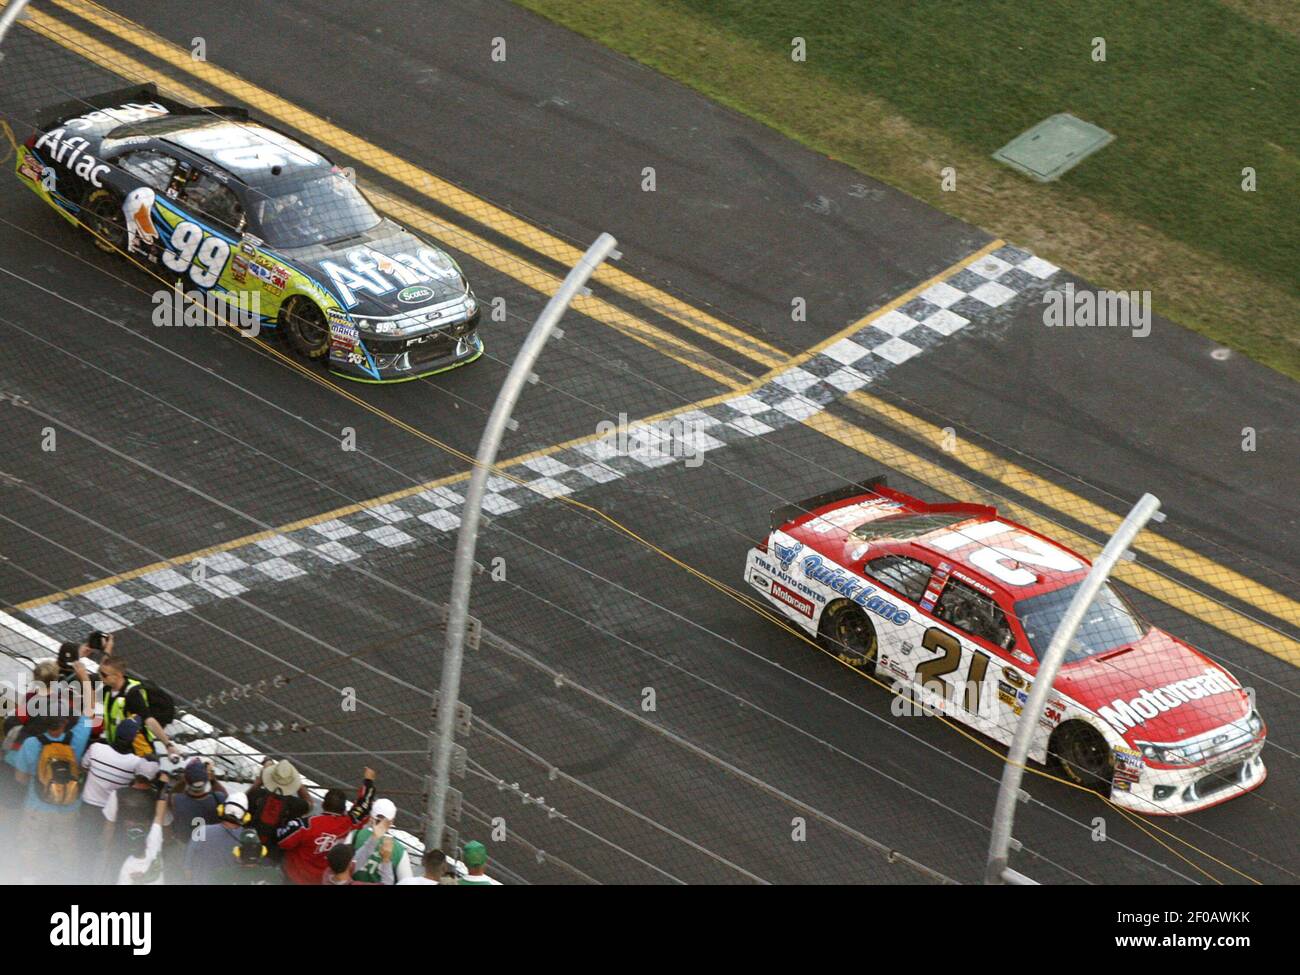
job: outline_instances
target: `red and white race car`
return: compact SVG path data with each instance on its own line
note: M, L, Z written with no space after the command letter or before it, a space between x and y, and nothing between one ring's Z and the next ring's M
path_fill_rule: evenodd
M914 713L942 713L1009 745L1039 662L1089 564L1083 557L979 504L930 504L889 488L878 478L774 509L767 542L748 551L744 578L777 609L845 661L891 682ZM1085 615L1038 722L1029 756L1058 768L1073 781L1097 789L1122 807L1149 814L1180 814L1209 807L1258 787L1267 775L1261 755L1267 731L1247 692L1231 674L1187 644L1141 620L1118 592L1106 585Z

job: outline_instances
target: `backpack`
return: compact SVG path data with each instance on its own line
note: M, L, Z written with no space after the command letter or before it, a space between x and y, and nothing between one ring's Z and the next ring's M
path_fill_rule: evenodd
M48 805L65 806L76 804L80 797L82 774L74 750L67 741L54 741L42 734L36 737L41 744L34 781L38 797Z
M140 681L140 689L144 691L148 704L148 709L150 716L154 717L164 729L176 719L176 707L174 701L170 695L156 684L146 681Z

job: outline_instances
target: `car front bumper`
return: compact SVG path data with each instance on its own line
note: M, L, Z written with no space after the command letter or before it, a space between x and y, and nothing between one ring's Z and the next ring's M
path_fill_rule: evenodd
M465 365L481 356L484 346L476 331L470 330L461 336L437 332L413 338L376 338L368 335L353 352L344 354L332 353L328 365L331 373L353 381L375 383L390 383L414 380Z
M1180 815L1212 807L1258 788L1268 776L1262 757L1264 738L1260 737L1249 746L1205 765L1188 768L1156 768L1145 764L1136 782L1117 780L1113 783L1110 798L1117 806L1147 815Z

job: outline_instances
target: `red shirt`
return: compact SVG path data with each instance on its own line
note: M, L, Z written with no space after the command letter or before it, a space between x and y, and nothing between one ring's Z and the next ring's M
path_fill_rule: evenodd
M323 874L327 869L327 854L338 842L344 842L351 831L366 825L374 793L373 781L366 780L359 791L357 800L347 813L322 813L292 820L277 832L277 846L284 851L283 870L291 883L303 885L319 885Z

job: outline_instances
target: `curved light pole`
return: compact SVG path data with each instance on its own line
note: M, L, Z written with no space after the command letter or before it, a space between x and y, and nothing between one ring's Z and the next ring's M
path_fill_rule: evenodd
M2 42L11 25L18 19L29 0L11 0L0 15L0 44ZM0 60L4 55L0 51Z
M1107 543L1069 604L1052 638L1033 681L1028 700L1023 708L1003 771L994 814L985 883L992 885L1004 883L1033 885L1034 881L1008 867L1008 855L1016 805L1032 735L1042 714L1067 648L1077 632L1083 617L1116 563L1127 550L1133 539L1152 517L1163 521L1163 515L1159 514L1159 499L1149 493L1143 495Z
M563 313L604 259L618 259L616 238L603 232L572 269L537 319L517 355L499 393L480 441L462 507L462 519L457 541L448 614L445 647L438 704L436 734L431 738L429 754L433 771L424 841L426 852L442 847L458 697L462 668L472 571L486 482L497 456L500 443L514 408L539 355Z

